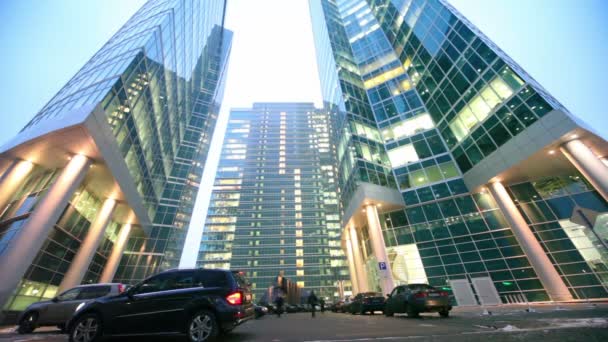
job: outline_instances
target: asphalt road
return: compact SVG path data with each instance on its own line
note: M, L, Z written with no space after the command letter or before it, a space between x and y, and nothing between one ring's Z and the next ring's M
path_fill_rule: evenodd
M372 315L360 315L340 314L327 312L323 314L317 313L317 318L311 318L309 313L288 314L281 317L271 316L248 322L236 329L230 334L218 340L228 342L254 341L275 342L330 342L365 341L447 341L451 342L464 341L524 341L540 339L544 341L608 341L608 305L579 304L564 306L535 306L531 312L526 312L526 306L513 306L487 309L491 312L484 312L482 308L455 308L450 318L444 319L435 314L424 314L421 318L413 319L402 316L387 318L380 314ZM19 335L11 332L11 328L0 329L0 342L53 341L67 341L67 337L50 328L40 329L29 335ZM131 338L112 339L116 341L183 341L186 339L163 337L135 339Z

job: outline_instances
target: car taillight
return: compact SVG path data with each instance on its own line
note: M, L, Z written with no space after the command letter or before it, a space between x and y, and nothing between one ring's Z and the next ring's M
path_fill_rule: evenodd
M449 295L450 294L446 291L440 291L440 296L444 297L448 297Z
M420 292L415 294L414 293L414 298L423 298L427 297L427 293L425 292Z
M229 304L234 305L239 305L243 304L243 296L241 292L235 292L226 296L226 300L227 300Z
M119 294L124 292L125 288L123 284L118 284L118 290Z

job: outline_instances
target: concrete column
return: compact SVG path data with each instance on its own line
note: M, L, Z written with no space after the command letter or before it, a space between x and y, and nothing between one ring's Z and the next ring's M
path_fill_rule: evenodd
M551 299L555 301L568 301L573 299L567 287L549 259L523 217L510 197L505 188L500 182L495 182L488 185L489 189L508 222L517 240Z
M584 143L577 139L578 140L571 140L560 147L561 151L578 170L594 187L607 202L608 200L608 166L589 149Z
M348 264L350 276L352 287L352 292L355 294L359 293L359 289L358 278L354 262L353 250L352 247L349 234L349 230L348 227L345 231L345 239L346 253Z
M17 159L10 165L0 177L0 215L12 199L16 191L21 188L25 179L29 174L33 168L33 164L31 162Z
M59 287L59 293L74 287L80 285L102 240L107 226L110 221L117 202L113 199L106 199L102 205L90 227L88 232L63 279Z
M100 283L107 283L112 282L124 252L131 228L131 224L127 222L121 229L118 236L111 253L108 259L104 268L100 279Z
M358 288L359 292L367 292L369 288L368 283L367 275L364 268L364 263L360 248L357 234L356 229L352 224L348 229L349 230L349 234L355 269L355 272L357 276Z
M376 205L372 204L364 206L367 218L368 227L368 231L373 252L378 264L378 272L380 276L380 285L384 294L391 293L394 287L394 281L392 275L391 267L386 249ZM384 263L386 269L380 269L380 263Z
M69 200L84 178L91 162L87 157L80 155L75 155L61 172L42 198L38 202L35 209L11 241L5 251L0 257L0 305L4 305L12 294L39 251L54 225L58 220L67 205Z

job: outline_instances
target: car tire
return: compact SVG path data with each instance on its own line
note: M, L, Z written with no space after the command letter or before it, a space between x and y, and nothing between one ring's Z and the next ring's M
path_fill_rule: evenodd
M187 327L187 333L189 341L194 342L203 342L214 341L218 335L220 330L215 316L212 312L206 310L202 310L193 315L188 322Z
M37 327L38 313L34 311L32 311L25 314L19 323L17 330L18 334L28 334L34 331Z
M439 312L440 317L444 318L448 318L449 316L449 310L445 309L444 309L440 311Z
M102 330L102 324L101 319L98 314L93 313L89 313L83 315L76 320L71 326L69 334L69 342L96 342L101 340Z
M384 314L387 317L393 317L394 315L395 314L388 309L385 309Z
M406 311L409 318L418 318L419 316L419 312L415 310L415 309L413 306L409 305L406 307Z

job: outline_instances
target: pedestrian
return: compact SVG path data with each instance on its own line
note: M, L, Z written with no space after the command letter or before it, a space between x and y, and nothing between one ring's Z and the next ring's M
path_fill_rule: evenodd
M311 292L308 298L308 304L311 305L311 311L313 319L315 317L316 305L318 301L318 300L313 290Z
M324 313L325 309L325 300L322 298L320 298L319 301L320 308L322 313Z
M279 317L280 319L283 309L284 300L283 297L280 295L279 294L275 300L276 307L276 311L277 317Z

